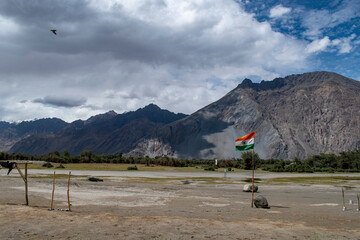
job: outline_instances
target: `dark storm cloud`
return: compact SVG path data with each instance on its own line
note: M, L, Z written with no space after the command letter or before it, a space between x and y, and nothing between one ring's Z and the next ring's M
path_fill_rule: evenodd
M34 72L38 75L45 75L56 72L60 72L94 64L94 61L100 61L104 54L108 54L107 58L145 62L154 65L167 63L186 64L194 57L191 51L197 48L196 44L185 44L186 40L185 34L190 33L177 32L167 28L148 23L130 16L119 7L115 11L106 12L96 11L89 5L89 1L78 0L65 2L61 0L51 1L14 1L6 0L0 2L0 15L7 17L19 27L17 32L8 36L4 36L8 41L14 43L10 46L4 46L3 49L7 49L0 58L7 59L0 68L3 73L30 74ZM57 29L57 36L51 33L49 29ZM179 46L185 46L182 50L175 49ZM18 54L23 56L17 59ZM189 54L183 54L185 50ZM86 56L84 60L81 56Z
M43 26L65 22L70 22L89 19L93 15L93 11L89 8L87 1L79 0L64 1L62 0L50 0L52 1L42 0L25 1L17 0L2 0L0 3L0 15L7 16L16 19L27 26L36 25L43 25Z
M85 104L87 100L84 98L69 98L61 97L47 96L43 98L38 98L33 100L32 102L36 103L40 103L46 105L50 105L58 107L64 107L69 108L81 106Z
M139 61L153 65L172 64L179 66L184 66L201 68L214 66L219 63L229 65L247 60L247 51L234 51L230 49L251 49L259 36L254 32L245 36L241 39L227 38L226 42L219 41L217 33L211 33L216 26L221 24L222 16L210 14L188 25L181 26L177 28L164 24L160 24L138 18L122 8L120 4L115 8L106 12L96 11L89 6L89 2L80 0L65 2L60 0L52 1L16 1L4 0L0 5L0 14L9 17L23 27L14 40L18 46L44 53L67 55L108 53L115 59ZM47 69L65 69L69 66L64 62L43 69L45 74ZM21 64L29 67L34 64L36 69L43 59L39 56L38 60L34 59L34 63ZM57 29L58 36L51 34L50 29ZM77 63L79 65L86 65L87 61ZM144 3L145 11L148 6Z

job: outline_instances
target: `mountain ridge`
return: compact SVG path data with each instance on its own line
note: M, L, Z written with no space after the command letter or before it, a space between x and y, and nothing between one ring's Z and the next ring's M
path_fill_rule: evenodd
M297 157L301 159L314 154L332 152L337 153L344 150L360 148L360 134L359 130L360 114L359 108L360 104L358 93L360 89L360 82L329 72L311 72L313 73L298 74L259 83L252 83L250 79L246 79L234 89L217 101L204 107L184 119L164 127L156 134L148 138L149 143L156 143L158 150L162 144L169 150L169 154L182 158L233 158L238 156L234 149L234 139L254 131L256 132L255 141L256 150L262 158L293 158ZM130 154L138 155L151 147L145 138ZM216 129L209 129L209 124L215 123L220 127ZM157 153L146 152L146 155L157 155Z
M180 113L176 114L169 111L161 109L157 106L153 104L149 104L143 108L121 114L118 114L113 111L93 116L86 120L76 120L56 132L51 132L29 136L15 143L8 152L15 153L19 152L22 153L43 155L53 151L68 151L72 154L78 154L82 151L87 150L91 150L96 154L110 154L128 150L128 148L132 147L130 139L136 138L136 140L144 136L149 132L160 126L185 117L186 115ZM132 133L126 132L126 128L134 129ZM127 133L127 135L121 134L115 134L118 132ZM142 130L136 132L136 128ZM112 139L112 143L107 139Z
M14 123L0 122L0 151L9 151L14 144L31 135L40 133L49 132L54 132L60 130L68 124L66 122L58 118L45 118L43 119L29 121L25 121L18 123Z
M347 78L336 73L320 71L301 74L295 74L273 80L254 83L249 79L245 79L234 89L218 100L202 108L190 115L175 114L151 104L135 111L119 114L112 111L94 116L84 121L78 120L70 123L58 132L42 133L36 133L13 144L10 152L21 152L31 154L45 154L54 150L69 150L73 155L85 150L93 150L94 154L122 153L135 156L150 156L167 155L182 158L209 158L228 159L240 157L240 152L235 152L234 140L250 132L255 131L255 151L263 158L280 158L291 159L296 157L302 159L314 154L325 153L337 153L347 150L360 149L360 100L358 92L360 92L360 82ZM5 123L0 123L0 129L8 125Z

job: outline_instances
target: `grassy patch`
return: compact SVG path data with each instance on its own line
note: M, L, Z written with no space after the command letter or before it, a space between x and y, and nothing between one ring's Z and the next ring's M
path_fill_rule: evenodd
M252 183L252 178L247 178L241 181L248 183ZM262 179L258 178L254 178L254 183L258 183L262 182Z
M61 165L67 170L83 170L106 171L128 171L128 168L134 166L134 164L126 164L104 163L67 163L69 164L62 163ZM175 167L165 166L153 165L147 166L144 164L136 164L138 171L169 171L192 172L204 172L207 166L182 167ZM60 164L51 164L54 166L47 168L49 167L42 166L45 164L36 163L27 165L29 169L55 169ZM246 170L232 168L232 171L226 172L230 174L236 172L246 172ZM224 172L224 168L218 168L213 172Z
M191 178L186 177L172 178L160 178L140 177L127 177L126 180L127 182L138 183L143 183L162 184L178 182L180 184L184 184L184 182L194 183L205 184L236 184L236 182L222 178L210 177L189 177Z
M67 170L82 170L103 171L128 171L128 168L134 166L134 164L119 164L99 163L71 163L67 164L62 164L65 168ZM136 164L138 171L175 171L198 172L203 172L204 170L200 167L172 167L152 165L153 166L147 166L144 164ZM41 166L44 165L39 163L35 163L30 165L29 164L29 169L49 169L49 168Z
M359 184L360 182L360 177L336 176L328 176L320 177L322 176L319 176L315 177L285 177L266 179L263 184L276 185L297 184L310 184L331 185L336 185L351 184L349 183L355 184Z
M42 174L40 175L28 175L28 178L41 179L51 179L53 178L53 174ZM67 174L56 174L55 177L57 179L68 179L69 175ZM88 176L82 175L71 175L71 178L83 178Z

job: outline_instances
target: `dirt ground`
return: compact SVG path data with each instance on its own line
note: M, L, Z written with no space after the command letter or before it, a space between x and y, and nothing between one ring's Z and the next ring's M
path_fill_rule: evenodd
M0 174L0 239L142 239L360 239L360 214L357 210L356 194L360 192L359 181L345 189L346 212L342 208L341 185L316 185L302 184L280 185L266 185L259 183L259 192L254 194L265 196L269 203L270 209L251 208L251 193L242 192L244 176L236 176L218 181L191 178L187 180L173 173L166 173L167 177L157 178L155 173L144 173L145 179L139 171L136 176L104 176L104 182L90 182L80 177L73 177L70 186L71 212L67 212L67 178L56 179L54 209L50 211L52 184L52 178L39 178L39 172L29 172L29 206L25 206L24 183L18 174L12 172L8 177L3 170ZM355 204L349 204L351 199ZM266 177L275 177L270 174Z

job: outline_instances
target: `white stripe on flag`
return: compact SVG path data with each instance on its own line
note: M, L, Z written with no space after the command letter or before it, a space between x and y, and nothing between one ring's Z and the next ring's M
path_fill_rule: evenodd
M237 141L235 145L236 146L244 146L254 144L254 138L252 138L250 139L241 141Z

